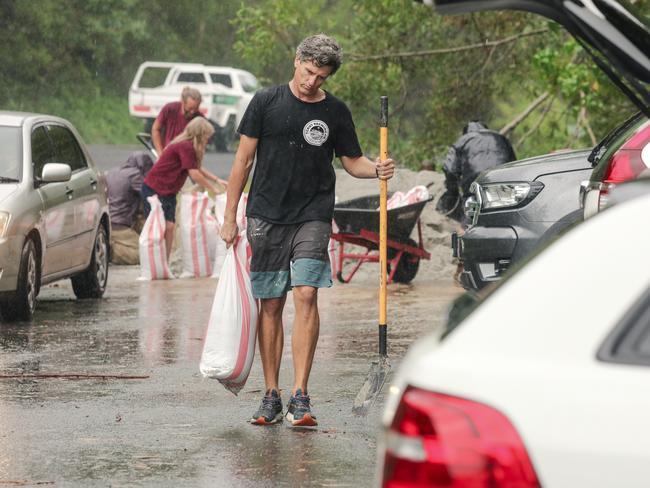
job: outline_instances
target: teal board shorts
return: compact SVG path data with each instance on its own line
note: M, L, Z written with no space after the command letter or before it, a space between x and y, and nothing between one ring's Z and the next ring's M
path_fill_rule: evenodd
M331 233L331 223L312 221L296 224L274 224L255 217L249 217L247 221L247 236L252 252L250 269L253 296L257 299L277 298L285 296L293 286L309 286L317 288L332 287L331 270L328 253L328 246Z

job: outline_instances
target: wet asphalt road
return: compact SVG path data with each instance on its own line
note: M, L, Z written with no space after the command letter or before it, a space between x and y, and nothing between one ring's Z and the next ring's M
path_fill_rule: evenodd
M213 278L149 282L137 281L139 268L111 266L107 293L102 300L76 301L68 281L42 288L34 322L0 325L0 374L62 374L141 375L145 379L0 379L0 485L109 486L258 486L370 486L375 473L376 439L379 428L380 406L373 408L367 417L355 417L350 408L376 354L377 294L375 280L338 284L320 293L321 333L310 384L313 407L321 423L315 430L295 430L285 425L258 427L246 423L260 400L263 378L258 356L247 383L238 398L225 390L218 382L200 377L198 365L216 282ZM413 339L439 326L449 301L460 292L450 283L435 283L416 278L414 285L389 285L389 354L395 365ZM293 308L290 298L285 313L285 350L281 375L285 405L292 383L290 336Z
M0 423L0 486L137 486L180 487L371 486L375 475L376 445L383 396L367 417L355 417L350 409L377 353L377 280L360 276L347 285L336 284L320 293L321 332L310 383L311 399L320 425L314 430L295 430L285 425L258 428L246 423L262 398L263 377L257 356L247 384L236 398L216 381L202 378L197 368L217 280L201 279L148 282L138 281L139 267L110 266L108 289L103 300L76 301L68 280L42 288L35 318L31 323L0 324L0 376ZM441 325L448 305L460 291L450 282L430 282L422 272L411 285L389 285L389 355L395 367L413 340ZM131 152L142 148L135 146L90 146L96 165L104 171L121 164ZM286 405L292 383L290 340L293 306L290 297L285 312L285 350L280 378ZM205 163L220 177L228 177L233 154L208 153ZM42 375L78 375L144 376L140 379L43 378ZM11 375L41 375L41 378L6 378Z

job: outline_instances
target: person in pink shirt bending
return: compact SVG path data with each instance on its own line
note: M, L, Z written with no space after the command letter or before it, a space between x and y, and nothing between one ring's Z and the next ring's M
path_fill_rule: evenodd
M179 135L194 118L201 115L199 109L202 99L201 93L197 89L189 87L184 87L181 94L181 101L171 102L165 105L160 112L154 122L151 130L152 142L157 153L160 156L167 145Z
M206 169L201 166L208 141L214 132L213 126L204 117L197 117L190 121L182 132L166 146L159 158L144 179L141 190L144 207L144 215L146 220L151 210L147 197L157 195L162 205L166 223L165 230L165 238L168 260L172 249L175 227L176 195L181 189L189 175L195 183L216 194L223 192L222 186L225 182Z

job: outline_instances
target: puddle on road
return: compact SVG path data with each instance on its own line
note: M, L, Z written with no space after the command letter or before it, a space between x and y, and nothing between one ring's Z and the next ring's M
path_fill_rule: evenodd
M213 486L216 479L223 486L302 486L311 483L336 486L367 485L374 473L376 438L380 411L378 407L366 418L353 417L350 405L377 354L377 291L375 283L338 284L320 293L321 331L310 386L315 411L323 424L313 431L294 431L283 425L264 430L247 425L246 420L258 404L263 383L261 367L257 356L248 383L237 398L226 392L217 382L202 379L197 370L216 283L210 279L137 282L137 270L113 267L105 300L75 301L68 285L43 288L34 322L0 325L0 373L81 373L149 375L147 380L130 380L0 379L0 453L0 479L50 480L83 484L84 480L176 484L189 480L193 486ZM449 283L419 283L412 285L390 285L388 299L389 357L396 363L416 338L441 326L447 306L460 291ZM290 335L294 308L289 298L285 313L285 347L281 375L285 405L291 383Z

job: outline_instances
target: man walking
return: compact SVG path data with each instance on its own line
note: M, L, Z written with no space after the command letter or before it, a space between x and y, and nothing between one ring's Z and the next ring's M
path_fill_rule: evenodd
M247 236L252 249L251 278L254 297L260 300L259 345L267 392L250 422L261 426L281 421L283 409L278 386L280 365L284 340L282 316L288 290L293 290L295 317L292 338L294 383L285 418L295 426L316 426L317 422L309 404L308 381L319 333L318 288L332 286L327 246L330 237L334 203L335 173L332 163L333 155L339 157L345 170L354 177L390 179L394 174L394 160L372 161L362 155L350 111L344 103L321 88L326 79L337 71L341 63L341 49L335 40L322 34L305 38L297 48L293 79L287 84L272 87L258 92L251 102L239 126L240 142L229 180L225 218L220 235L229 247L237 237L236 213L239 200L256 156L256 165L247 205Z
M200 116L199 107L202 100L201 94L197 89L190 87L184 87L181 94L181 101L167 103L161 110L154 122L151 130L152 142L159 158L167 145L184 130L188 123L196 116Z

